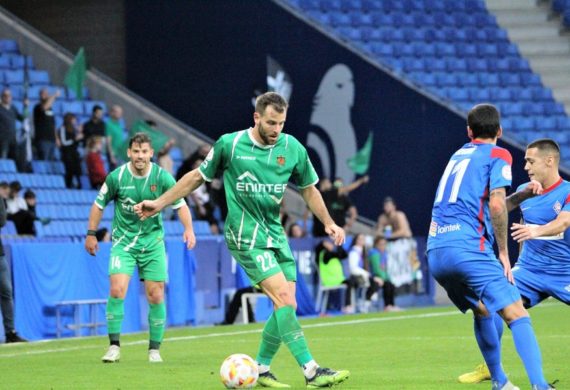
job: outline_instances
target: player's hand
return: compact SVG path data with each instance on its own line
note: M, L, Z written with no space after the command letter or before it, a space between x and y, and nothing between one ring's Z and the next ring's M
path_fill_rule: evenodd
M511 284L514 284L514 276L513 276L509 258L505 255L499 254L499 260L501 263L504 269L504 275L508 280Z
M531 180L524 189L525 192L530 193L535 196L543 193L543 188L541 184L537 181L535 180Z
M531 239L535 238L537 236L534 227L516 223L513 223L511 230L511 235L513 239L519 243Z
M187 249L192 249L195 247L196 241L195 235L193 229L189 229L184 231L183 236L183 242L185 242L187 246Z
M90 235L86 237L85 242L85 248L88 253L93 256L95 256L98 250L99 250L97 238L94 236Z
M161 208L158 206L156 201L152 200L146 200L134 206L134 210L140 219L144 221L146 219L160 212Z
M342 228L337 225L335 223L325 226L325 231L333 240L336 246L337 245L343 245L345 241L345 232Z

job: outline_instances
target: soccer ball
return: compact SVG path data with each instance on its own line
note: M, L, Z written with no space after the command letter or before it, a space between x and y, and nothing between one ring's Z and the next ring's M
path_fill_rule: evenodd
M244 354L232 354L224 360L221 366L220 371L221 380L225 387L229 389L241 389L254 387L258 378L258 367L256 362L250 357Z

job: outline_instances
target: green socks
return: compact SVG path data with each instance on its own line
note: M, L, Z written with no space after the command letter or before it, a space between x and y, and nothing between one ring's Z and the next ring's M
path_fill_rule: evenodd
M163 339L165 326L166 316L166 307L164 302L157 304L149 304L149 312L148 316L149 326L150 340L149 349L159 349L161 343Z
M111 341L118 341L119 337L118 336L121 332L121 328L124 315L124 299L109 297L106 308L106 314L108 333L110 336Z
M313 360L308 348L305 337L297 318L294 308L291 306L285 306L275 311L273 315L275 316L281 339L287 346L295 358L298 364L302 366Z
M280 346L281 342L281 338L279 332L275 311L266 322L262 333L262 337L257 356L256 360L259 364L269 366L273 358L277 352Z

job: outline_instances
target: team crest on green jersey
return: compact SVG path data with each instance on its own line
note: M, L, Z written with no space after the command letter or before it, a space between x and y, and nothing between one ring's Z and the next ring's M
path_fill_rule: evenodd
M156 184L152 184L151 186L150 184L150 190L151 192L155 192L157 188L157 185Z
M282 166L285 164L285 157L283 155L279 155L278 157L277 155L277 163Z

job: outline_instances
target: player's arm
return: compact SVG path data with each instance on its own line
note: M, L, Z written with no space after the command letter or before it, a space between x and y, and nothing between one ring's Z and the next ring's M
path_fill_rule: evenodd
M299 190L305 202L313 214L315 216L322 222L325 228L325 232L331 236L334 239L335 245L342 245L345 240L345 233L343 229L335 224L330 215L325 205L322 197L320 193L314 184Z
M387 224L387 221L383 214L379 214L381 215L378 217L377 223L375 229L377 235L384 235L384 231Z
M341 195L346 195L354 190L355 190L361 186L369 181L369 179L368 175L366 175L356 180L352 183L348 185L340 187L337 192Z
M534 180L531 180L526 187L512 194L506 198L506 203L508 212L509 212L518 207L522 202L535 196L542 194L543 190L542 185L538 182Z
M525 225L514 223L511 229L512 231L511 235L518 243L531 239L539 237L555 236L564 233L570 226L570 211L562 211L557 217L556 219L544 225L532 226Z
M192 219L190 211L188 206L185 204L178 208L177 212L179 220L183 224L184 228L183 241L187 244L187 248L190 249L194 248L196 241L194 232L192 224Z
M502 186L491 191L489 201L489 209L491 217L491 221L499 253L499 259L503 266L505 275L512 284L514 280L511 269L508 253L508 215L506 201L506 189Z
M155 200L146 200L134 206L134 209L138 216L143 220L156 214L164 208L179 199L184 198L190 193L203 184L204 180L198 168L196 168L186 174L170 189Z
M88 233L85 240L85 249L90 255L95 256L98 250L98 242L96 237L94 233L98 228L98 227L103 215L103 209L99 207L96 203L93 203L90 213L89 217L88 226Z

